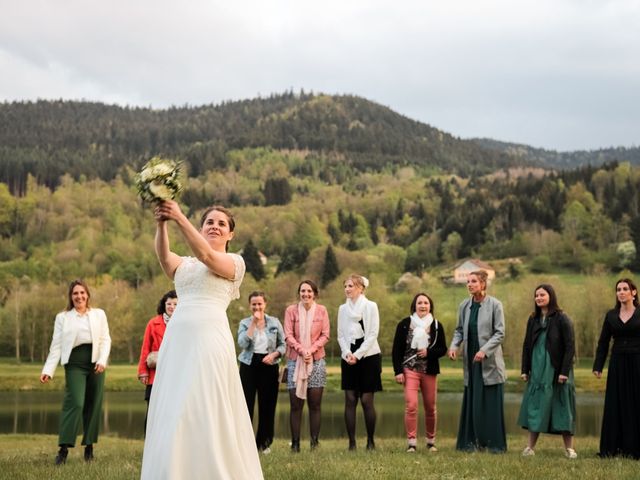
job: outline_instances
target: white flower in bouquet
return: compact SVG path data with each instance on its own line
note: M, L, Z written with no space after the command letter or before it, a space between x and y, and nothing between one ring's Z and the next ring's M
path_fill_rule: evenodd
M150 182L149 189L156 199L165 200L173 199L174 197L173 192L163 183Z
M139 173L135 176L135 181L139 196L147 203L156 203L163 200L175 199L183 189L181 181L181 163L173 160L158 157L154 157L145 164Z
M172 165L170 165L167 163L162 163L155 165L152 169L153 178L154 177L161 177L169 175L173 172L174 169Z

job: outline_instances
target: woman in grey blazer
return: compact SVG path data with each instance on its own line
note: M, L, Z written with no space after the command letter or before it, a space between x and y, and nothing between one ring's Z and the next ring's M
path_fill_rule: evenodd
M462 352L464 372L464 393L456 449L470 451L487 449L493 453L505 452L507 447L503 408L503 385L506 379L506 372L501 345L504 339L505 327L503 308L501 302L486 294L488 275L484 270L471 272L467 279L467 287L471 296L460 304L458 312L458 321L449 350L449 357L454 361L457 357L458 349L462 344Z

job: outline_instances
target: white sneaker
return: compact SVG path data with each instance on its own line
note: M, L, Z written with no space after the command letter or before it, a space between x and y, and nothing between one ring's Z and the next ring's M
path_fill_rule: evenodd
M531 448L527 446L528 447L525 447L521 454L521 456L526 457L533 456L535 455L535 451Z
M262 454L267 455L271 453L271 451L269 447L266 448L262 450Z
M565 456L570 459L576 459L578 456L576 451L572 448L567 448L565 452Z

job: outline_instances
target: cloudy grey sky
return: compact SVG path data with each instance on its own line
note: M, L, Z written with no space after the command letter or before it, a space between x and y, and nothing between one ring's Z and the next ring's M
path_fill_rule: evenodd
M289 89L362 96L460 137L486 137L557 150L594 149L602 147L640 145L640 0L322 0L109 0L0 0L0 101L64 98L143 106L198 105L265 95Z

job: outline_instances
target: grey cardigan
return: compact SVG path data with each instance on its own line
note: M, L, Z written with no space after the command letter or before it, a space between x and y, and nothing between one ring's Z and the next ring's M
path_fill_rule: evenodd
M502 344L505 334L505 324L503 307L500 301L493 297L487 295L481 303L478 313L478 335L480 350L484 352L486 356L482 363L483 385L492 385L504 383L507 377L502 348ZM453 339L450 345L450 349L456 349L462 344L464 376L464 385L468 386L469 374L467 360L468 353L467 348L468 328L472 298L468 298L461 303L458 310L458 321L453 335Z

